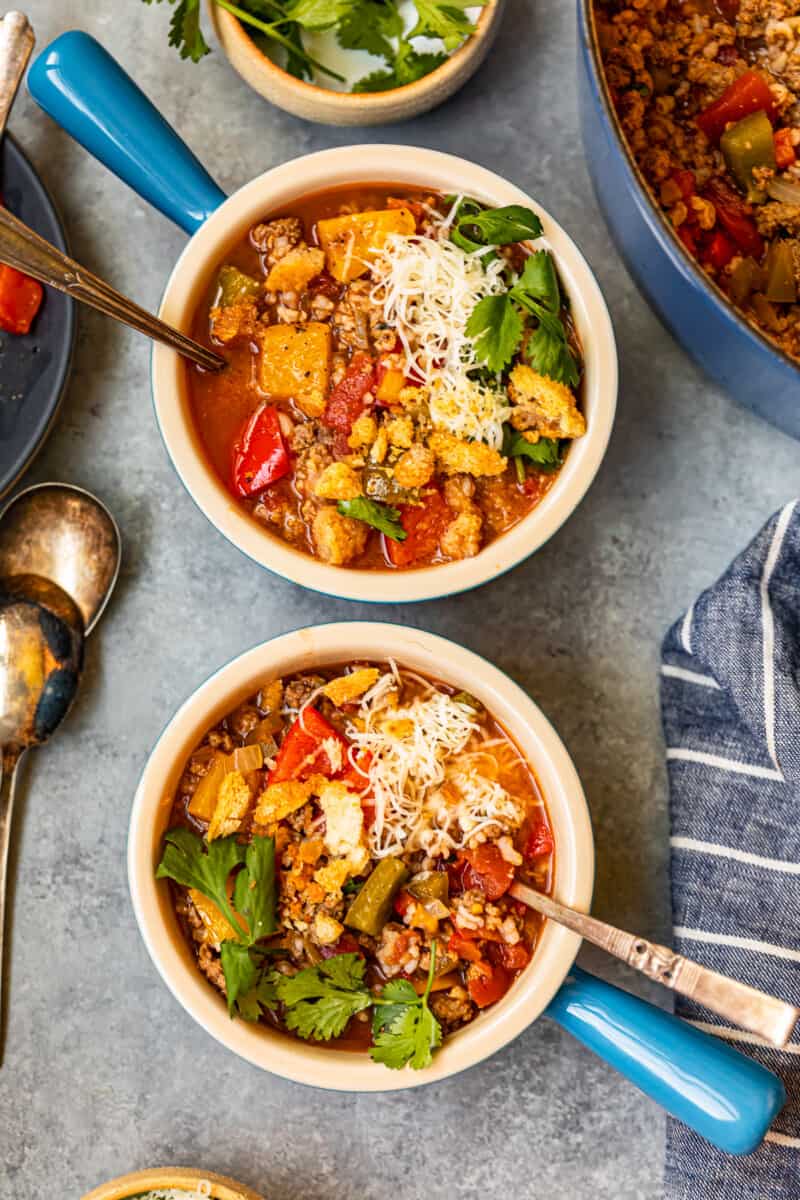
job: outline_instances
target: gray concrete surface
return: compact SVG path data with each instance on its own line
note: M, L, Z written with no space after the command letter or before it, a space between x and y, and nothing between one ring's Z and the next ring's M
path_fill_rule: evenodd
M310 126L274 110L248 90L217 51L199 67L181 62L166 43L167 11L128 0L29 0L41 47L63 29L86 27L117 55L228 190L290 155L356 140L394 140L469 155L528 189L573 233L599 276L615 322L623 364L618 424L600 476L578 513L538 556L478 594L381 612L309 594L259 571L213 531L179 485L158 438L149 402L147 344L92 314L82 313L74 374L58 426L26 481L60 478L88 486L108 501L124 529L125 564L117 595L90 645L84 695L58 739L29 764L20 813L7 1057L0 1076L0 1197L4 1200L73 1198L109 1176L157 1163L193 1163L235 1175L277 1200L429 1200L430 1196L653 1200L661 1194L663 1119L654 1106L552 1025L542 1021L497 1056L462 1077L403 1096L327 1096L263 1074L216 1045L184 1014L155 974L133 922L124 868L127 821L134 787L150 746L173 711L212 669L252 644L288 629L324 620L381 615L459 639L491 658L531 692L561 731L585 780L598 838L597 914L662 939L669 934L665 776L657 699L657 649L665 628L797 486L798 446L732 404L698 372L646 307L615 253L592 197L580 146L575 106L573 5L565 0L514 0L492 57L467 90L433 115L389 130L339 131ZM147 306L154 306L185 237L88 157L22 95L11 126L60 200L76 256ZM638 986L628 975L586 954L602 974Z

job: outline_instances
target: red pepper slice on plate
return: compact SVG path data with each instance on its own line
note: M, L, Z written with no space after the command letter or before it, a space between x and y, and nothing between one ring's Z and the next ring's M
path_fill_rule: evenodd
M375 367L372 359L366 353L356 353L353 358L345 375L332 391L321 419L323 423L346 437L350 434L354 421L370 406L364 398L375 387Z
M696 117L697 124L710 140L715 143L719 141L728 124L736 122L749 115L763 110L769 119L774 122L777 110L775 100L769 87L762 75L756 71L750 69L731 83L717 100Z
M43 289L39 282L28 277L10 266L0 264L0 328L12 334L27 334L42 302Z
M233 457L233 489L239 496L249 496L259 492L289 473L291 464L279 423L278 409L264 403L249 419L234 444Z
M466 888L474 887L480 889L489 900L494 900L505 894L513 883L515 870L513 865L505 860L500 850L495 844L485 843L472 850L459 852L467 864L463 877Z
M797 156L795 147L792 138L792 130L788 128L782 128L774 133L775 160L778 169L784 169L794 164Z
M705 195L715 206L718 222L740 251L759 261L764 251L764 241L753 219L751 208L722 180L712 179L705 189Z
M469 968L467 974L467 984L470 997L478 1007L483 1008L495 1003L505 995L514 979L513 974L502 965L493 965L486 963L476 963Z
M391 565L403 567L431 558L438 549L442 534L454 515L437 488L430 488L422 496L423 503L419 505L405 505L400 507L400 521L408 537L401 542L384 537L384 551Z

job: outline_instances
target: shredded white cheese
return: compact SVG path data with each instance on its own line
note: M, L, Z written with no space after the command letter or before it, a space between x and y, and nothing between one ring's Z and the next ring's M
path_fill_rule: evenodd
M211 1185L209 1181L202 1180L197 1183L197 1188L190 1191L175 1188L157 1189L141 1194L141 1200L208 1200L211 1195Z
M433 688L404 707L393 707L391 702L399 684L395 672L383 675L361 702L358 721L352 722L347 732L355 747L351 761L364 751L370 755L368 772L375 819L369 831L370 851L375 859L420 849L435 858L465 847L482 836L493 837L516 830L525 816L521 805L494 779L481 773L480 761L487 756L468 749L481 732L473 708Z
M503 276L506 264L501 257L484 266L481 260L487 248L468 254L444 237L393 234L388 236L382 249L373 262L373 300L382 306L384 319L395 330L401 342L408 373L420 378L430 395L430 412L434 425L461 438L483 441L498 449L502 441L502 421L508 414L508 398L501 386L494 387L469 379L469 372L480 365L476 357L474 340L466 334L467 323L477 303L486 296L500 294L507 289ZM445 233L448 218L440 219L436 232Z

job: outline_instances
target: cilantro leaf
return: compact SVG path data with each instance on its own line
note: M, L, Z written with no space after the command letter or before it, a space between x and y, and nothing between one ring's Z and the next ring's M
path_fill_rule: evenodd
M401 37L403 30L403 22L394 0L358 0L355 5L340 22L336 34L339 43L344 49L363 50L377 57L383 57L391 67L395 59L395 49L390 39Z
M351 91L358 94L380 92L392 90L398 86L397 78L393 71L379 70L371 73L354 82Z
M469 36L475 31L475 26L464 11L469 7L485 5L486 0L413 0L418 16L417 24L409 33L409 38L420 37L441 38L447 51L453 51Z
M221 964L225 978L229 1014L232 1018L235 1012L238 998L246 996L256 985L258 974L258 968L252 960L249 949L246 945L229 940L222 942L220 949Z
M275 846L273 837L256 837L247 845L244 868L236 877L234 892L234 903L236 910L248 921L250 942L254 942L277 931L276 907Z
M278 1002L277 987L274 979L280 975L276 972L266 972L262 977L257 986L256 990L256 994L259 1004L268 1009L273 1010L277 1008Z
M381 70L373 72L354 83L352 90L359 93L385 91L412 83L430 73L448 59L446 54L433 52L421 53L414 50L406 40L401 40L391 70L385 71Z
M239 1016L246 1021L253 1023L259 1021L261 1014L261 1007L259 1001L257 988L253 988L245 994L240 994L237 998L236 1008Z
M567 342L565 329L559 317L551 313L541 305L534 305L533 310L539 321L539 325L527 339L525 353L532 367L540 373L573 388L577 386L580 380L580 370Z
M441 1027L430 1009L428 1002L435 974L436 942L431 945L431 954L427 985L423 995L419 997L409 980L396 980L389 982L383 990L373 1017L373 1046L370 1052L373 1061L382 1063L391 1069L400 1069L408 1064L414 1069L423 1069L431 1064L433 1051L441 1045L442 1037Z
M537 215L531 210L520 205L510 205L498 208L486 208L475 214L461 216L458 221L459 232L463 232L462 226L466 226L471 240L478 234L477 245L507 245L530 239L536 239L542 235L542 225Z
M560 291L553 257L549 251L543 250L532 253L526 258L523 271L517 282L511 290L514 297L522 306L527 306L534 300L540 301L551 312L557 314L561 308Z
M176 5L176 0L168 0L168 4L175 5L170 22L169 37L169 44L177 48L182 59L190 58L192 62L197 63L211 51L205 40L200 27L200 0L180 0ZM145 3L151 4L154 0L144 0ZM162 0L155 0L157 4Z
M272 975L277 997L285 1009L284 1020L287 1027L305 1039L329 1040L340 1035L354 1015L370 1006L374 999L363 983L364 962L360 955L354 953L334 956L316 966L303 969L293 976Z
M217 906L240 936L240 940L244 940L246 936L230 905L227 894L226 884L231 872L245 860L246 848L238 844L235 834L229 837L216 839L209 844L206 851L204 840L189 830L179 827L166 832L164 839L166 843L162 859L156 871L156 878L170 878L181 885L198 890Z
M351 500L339 500L337 507L340 514L362 522L376 528L395 541L403 541L408 536L400 523L400 514L398 510L390 506L362 496Z
M343 20L354 6L354 0L291 0L285 10L285 19L296 23L304 29L312 31L324 30L336 25Z
M523 323L518 311L509 294L485 296L477 305L470 316L466 326L466 334L474 340L476 357L494 373L499 373L510 363L519 346L523 330Z
M541 471L550 471L558 469L562 464L561 446L558 439L540 438L538 442L532 442L507 424L504 428L504 435L502 452L505 456L514 458L523 457L529 460Z

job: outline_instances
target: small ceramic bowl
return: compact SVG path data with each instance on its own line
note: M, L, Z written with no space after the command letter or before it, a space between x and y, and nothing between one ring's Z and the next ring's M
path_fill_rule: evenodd
M208 6L211 20L221 46L235 70L261 96L289 113L311 121L340 126L369 126L405 120L421 114L439 105L456 92L474 73L484 60L497 34L506 0L488 0L476 21L476 32L439 67L416 82L385 92L357 94L335 91L295 78L262 53L237 18L210 0Z
M508 1043L542 1013L568 974L579 945L578 936L552 923L546 923L531 963L503 999L445 1042L428 1070L388 1071L362 1053L331 1050L284 1036L276 1031L229 1018L225 1001L202 976L183 937L170 902L168 884L155 878L174 791L188 755L209 728L269 678L355 658L382 661L391 656L399 663L474 694L503 725L535 771L547 802L556 844L554 895L564 903L586 911L591 903L594 867L593 838L585 799L578 775L558 735L533 701L502 672L477 655L449 641L418 630L390 624L353 622L318 626L284 635L251 649L216 672L183 705L164 730L143 772L133 805L128 844L129 880L136 918L149 953L168 987L187 1012L220 1043L259 1067L292 1080L331 1089L358 1092L400 1090L443 1079L476 1064Z
M590 486L605 454L614 418L617 392L617 355L610 317L595 277L574 242L532 198L504 179L466 160L415 146L367 145L326 150L277 166L241 188L207 218L183 251L168 282L160 310L162 320L188 331L195 309L226 252L255 223L269 214L290 210L297 198L332 187L386 180L397 184L475 196L492 205L521 204L535 209L542 221L545 238L553 251L583 349L585 370L582 391L588 433L574 442L554 485L533 511L471 559L402 571L366 571L327 564L275 537L238 506L201 449L191 416L185 363L171 350L156 343L153 351L152 382L155 411L165 446L184 485L209 520L237 547L261 565L298 584L340 598L391 603L425 600L449 595L484 584L524 560L550 538L575 509Z
M125 1200L153 1190L164 1189L184 1190L191 1194L201 1188L201 1194L208 1196L211 1200L264 1200L259 1194L229 1178L192 1168L151 1168L122 1176L99 1186L84 1196L82 1200Z

